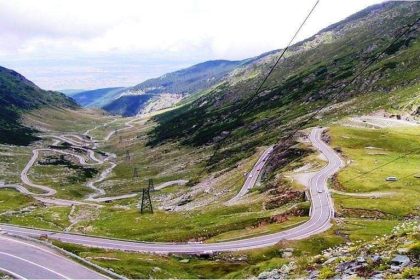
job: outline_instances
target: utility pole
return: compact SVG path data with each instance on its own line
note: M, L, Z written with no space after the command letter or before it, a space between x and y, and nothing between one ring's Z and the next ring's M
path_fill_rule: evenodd
M126 150L126 161L130 161L131 159L130 153L129 150Z
M151 200L150 195L150 186L146 188L143 188L142 192L141 209L140 207L141 214L143 214L147 212L149 212L153 214L153 209Z

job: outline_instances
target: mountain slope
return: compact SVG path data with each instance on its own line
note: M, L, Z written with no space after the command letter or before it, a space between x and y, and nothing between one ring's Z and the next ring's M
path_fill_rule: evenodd
M100 108L110 103L118 97L125 89L124 87L113 87L109 88L104 88L86 91L79 92L70 96L79 104L84 107L93 108Z
M180 93L189 94L209 87L215 84L230 71L243 63L242 61L214 60L194 65L188 68L166 74L158 78L148 80L133 87L131 90L136 91L140 91L150 93Z
M154 96L153 101L159 102L160 95L165 94L175 94L190 95L213 86L222 80L227 74L240 65L248 61L237 61L215 60L201 63L181 70L166 74L160 77L148 80L133 87L128 89L122 96L102 108L112 113L117 113L126 116L134 115L141 111ZM138 106L126 106L128 100L135 103ZM132 97L127 98L128 94Z
M152 94L143 94L141 95L129 95L123 96L104 106L103 109L107 111L112 114L119 115L126 117L136 115L138 111L142 109L146 105L148 101L152 99L155 96Z
M215 145L215 153L208 163L209 168L219 168L231 166L240 159L253 153L255 147L276 142L283 136L309 119L309 124L318 121L309 117L327 103L338 104L362 94L381 92L385 94L395 89L419 82L420 72L420 55L419 26L418 22L409 33L385 51L380 60L372 65L343 92L339 92L356 74L385 48L402 29L420 17L420 2L387 2L379 5L372 6L350 17L321 31L312 37L290 47L285 57L274 71L258 95L254 96L255 91L262 79L279 55L279 51L260 58L240 67L207 94L180 108L156 117L159 126L155 129L150 144L154 145L164 141L178 140L187 145ZM323 112L324 117L345 112L333 108ZM377 106L381 104L372 104L372 109Z
M21 145L25 145L36 139L32 134L33 130L24 126L20 122L21 113L31 110L43 107L50 106L69 108L78 108L77 104L72 100L61 93L42 90L33 83L18 73L12 70L6 68L0 67L0 143Z
M67 96L71 97L76 94L86 91L87 90L79 89L63 89L58 91L66 95Z

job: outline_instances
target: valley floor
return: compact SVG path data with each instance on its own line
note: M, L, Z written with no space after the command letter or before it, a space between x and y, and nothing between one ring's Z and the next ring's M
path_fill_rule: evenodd
M284 168L276 180L288 195L286 199L270 195L262 187L267 183L257 180L257 186L237 202L220 205L235 196L246 181L247 171L260 169L258 158L265 155L263 148L253 156L240 162L235 169L214 173L208 172L203 165L203 159L208 158L211 151L205 148L196 150L173 143L152 147L147 146L147 135L154 123L146 118L120 119L89 112L78 126L67 132L68 127L58 122L43 123L44 129L43 140L30 147L0 146L0 156L2 160L0 184L0 222L25 226L145 241L169 241L220 242L269 234L297 226L307 220L308 203L300 199L291 199L291 194L304 190L305 181L325 164L325 159L313 152ZM349 119L332 125L325 134L325 140L341 154L347 166L330 183L336 214L335 223L329 231L301 241L284 242L268 248L241 253L224 253L213 255L208 259L186 256L151 256L143 254L93 250L72 245L58 243L58 245L127 276L144 278L191 277L219 278L224 277L248 277L270 269L301 260L301 256L315 256L323 250L349 241L372 240L376 236L390 233L393 227L405 220L418 217L420 191L418 182L420 161L419 153L411 152L420 146L418 125L396 126L383 124L384 120ZM157 189L152 195L155 210L154 214L139 215L139 190L147 185L149 178L153 178ZM311 143L304 139L300 145L312 150ZM397 176L397 182L385 182L388 176ZM155 265L147 265L142 259L152 258ZM138 264L142 269L138 269L126 262ZM35 115L30 120L40 124ZM140 177L133 177L135 168ZM300 267L296 272L306 275ZM185 275L179 272L189 267ZM83 112L79 112L75 118L79 119ZM38 187L49 186L47 190Z

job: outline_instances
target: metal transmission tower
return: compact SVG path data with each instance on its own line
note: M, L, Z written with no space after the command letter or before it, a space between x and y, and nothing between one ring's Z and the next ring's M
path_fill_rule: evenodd
M154 186L153 179L149 179L148 187L150 191L155 191Z
M140 211L141 209L141 214L148 212L153 213L153 209L151 200L150 195L150 187L146 188L145 187L142 191L142 195L141 206Z

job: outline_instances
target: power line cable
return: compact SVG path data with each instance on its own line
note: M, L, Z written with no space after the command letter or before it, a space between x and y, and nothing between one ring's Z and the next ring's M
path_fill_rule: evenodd
M323 106L322 106L316 110L315 111L309 118L303 121L303 126L301 122L301 126L297 128L286 138L290 138L292 137L301 129L321 111L331 104L335 97L336 97L340 94L359 77L363 74L364 71L372 65L402 37L411 31L411 28L417 24L420 20L420 18L417 18L412 24L408 25L404 32L401 33L397 36L394 39L389 45L378 54L360 70L358 74L357 74L343 87L336 93L332 95L332 98L330 97L328 102Z
M286 143L311 120L322 110L329 106L334 99L336 97L340 94L351 84L359 77L363 74L364 71L376 62L377 62L380 57L385 53L399 40L405 35L412 31L412 27L416 25L420 20L418 17L413 23L406 25L405 30L395 37L389 45L380 52L359 71L359 73L354 76L347 84L331 97L328 102L319 108L308 118L299 124L299 126L292 131L289 135L283 138ZM391 163L396 160L400 159L400 158L413 153L420 149L416 149L409 152L408 154L400 156L392 160L388 163ZM282 149L287 149L294 145L293 143L287 145ZM404 28L403 26L400 30ZM413 30L418 29L414 28ZM381 167L377 167L376 169ZM272 153L270 156L271 157Z
M340 94L347 88L358 78L372 65L379 60L380 57L384 54L397 42L405 35L412 31L412 27L414 27L420 20L418 17L414 22L405 26L400 29L405 29L404 31L395 36L389 45L376 55L376 56L363 66L361 70L343 87L339 91L332 95L326 103L311 114L309 118L299 123L299 126L294 129L290 134L283 138L285 143L286 142L296 135L295 134L299 131L321 111L323 110L333 102L336 97ZM253 96L249 97L247 104L241 108L243 110L250 105L254 97L258 95L263 86L275 69L283 56L290 46L290 45L296 37L320 1L318 0L314 5L307 16L297 30L287 46L282 52L281 54L262 81ZM413 153L418 150L416 149L409 153L398 157L392 160L388 164L389 164L409 154ZM290 144L282 149L289 149L294 144ZM269 124L267 124L262 127L258 130L264 129ZM373 171L383 166L373 168L372 172ZM365 175L364 173L359 176ZM418 28L414 28L414 30ZM271 153L269 157L271 157Z
M396 161L409 155L413 154L418 151L420 151L419 147L415 149L410 151L393 159L378 166L362 173L347 180L341 183L344 183L342 184L350 182L365 175L372 173L372 172L390 164Z
M284 55L299 33L319 3L320 0L317 0L301 24L288 43L286 47L285 47L280 55L270 69L266 76L265 76L255 92L248 100L247 104L245 104L245 106L241 108L243 110L247 108L252 101L254 97L256 97L260 92L263 86L271 75Z
M283 138L285 142L295 136L295 134L299 131L311 120L322 110L329 106L334 99L336 97L340 94L351 84L359 77L363 74L365 70L369 68L372 65L397 42L405 35L412 31L412 27L416 25L420 20L418 17L412 24L406 25L405 30L395 37L389 45L380 52L359 71L347 84L331 97L327 103L319 108L307 119L300 123L300 125L287 136ZM380 168L407 156L416 152L420 150L419 148L412 150L385 163L361 174L342 183L344 184L368 174ZM295 144L289 144L289 145L282 149L288 149ZM400 30L404 28L403 26ZM414 30L418 28L414 28Z
M271 67L269 71L265 76L262 81L257 88L254 94L250 96L247 100L246 104L243 106L241 106L241 112L245 112L247 107L251 104L252 100L259 94L263 86L275 69L280 61L283 57L285 53L293 42L309 18L312 14L319 3L320 0L317 0L314 4L311 9L294 34L275 62ZM216 144L215 149L213 155L214 157L221 145L221 142L220 142ZM240 113L238 116L234 118L234 121L239 121L237 120L241 118ZM223 109L221 108L214 111L222 111Z

